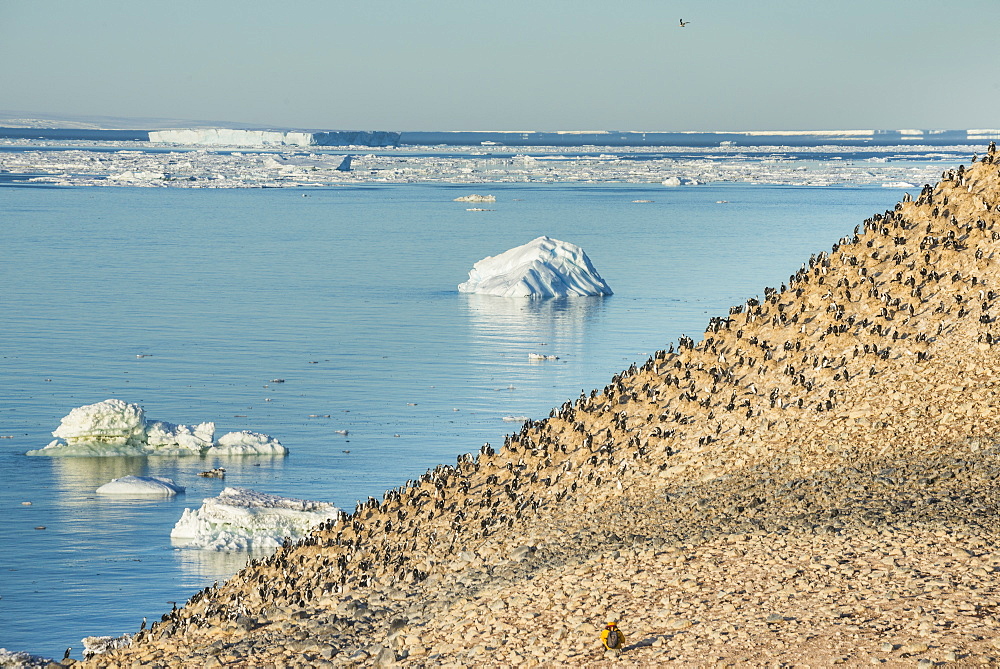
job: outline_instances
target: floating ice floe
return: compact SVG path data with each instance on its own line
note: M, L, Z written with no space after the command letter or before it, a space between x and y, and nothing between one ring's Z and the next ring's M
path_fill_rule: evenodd
M470 195L459 197L454 199L455 202L482 203L489 203L496 201L495 195L491 195L470 194Z
M135 497L170 497L185 492L185 488L176 484L172 479L152 476L135 476L129 475L111 481L97 488L96 494Z
M665 178L661 183L662 185L671 187L685 185L701 185L702 182L697 179L689 178L683 178L675 176Z
M162 421L146 421L146 446L148 450L158 453L163 452L171 453L179 449L200 452L212 447L215 429L215 424L211 422L202 423L196 426L178 425Z
M281 455L285 454L286 450L278 440L265 434L244 430L245 431L227 433L218 439L211 447L207 449L206 454L213 455L239 455L258 454Z
M186 509L170 534L171 538L182 547L222 551L249 551L272 550L278 547L286 537L295 540L303 539L311 528L339 514L339 509L329 503L288 498L235 487L226 487L219 496L205 499L200 509Z
M8 667L20 669L31 667L48 667L54 660L40 656L33 655L27 652L21 651L9 651L5 648L0 648L0 667L4 668Z
M252 454L283 455L288 452L277 439L263 434L247 431L227 433L215 441L215 424L211 422L190 426L146 419L142 407L115 398L76 408L61 420L60 426L52 433L56 439L43 448L29 451L26 455L63 456L134 456L157 455L240 455Z
M883 183L881 187L890 188L914 188L918 187L915 184L904 181L899 181L897 182L891 182Z
M134 635L127 633L119 637L105 636L91 636L85 637L81 640L83 645L83 655L85 659L89 659L95 655L103 654L109 651L130 646Z
M494 295L504 297L555 297L611 295L612 291L594 267L586 254L580 247L570 243L542 236L526 244L509 250L497 256L488 257L475 263L469 274L469 280L457 286L460 292Z

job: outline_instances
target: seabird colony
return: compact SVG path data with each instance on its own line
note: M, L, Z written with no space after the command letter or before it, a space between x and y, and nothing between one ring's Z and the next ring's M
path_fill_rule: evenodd
M321 525L307 538L251 563L227 582L207 588L136 636L130 646L91 658L91 666L340 665L412 666L595 665L611 661L598 638L605 621L616 620L629 640L615 665L924 662L958 659L988 663L1000 653L992 644L1000 615L998 527L1000 348L1000 160L992 144L984 158L945 173L939 183L862 223L827 251L813 256L785 282L711 320L701 340L687 338L613 377L607 386L566 402L544 420L527 422L501 446L461 457Z

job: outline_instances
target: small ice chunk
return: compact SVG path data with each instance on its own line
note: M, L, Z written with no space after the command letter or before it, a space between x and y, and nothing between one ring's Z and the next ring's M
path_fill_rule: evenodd
M165 454L181 453L186 450L200 453L212 446L215 432L215 424L211 422L205 422L193 427L185 425L179 425L163 421L149 421L146 426L147 434L147 443L150 453Z
M455 202L482 203L489 203L496 201L495 195L491 195L470 194L470 195L459 197L454 199Z
M882 183L882 187L889 188L897 188L901 189L910 188L918 188L915 184L904 181L899 181L897 182L890 182Z
M584 251L580 247L570 243L542 236L523 245L509 250L497 256L488 257L475 263L469 274L469 280L457 286L460 292L494 295L504 297L555 297L611 295L613 291L598 273Z
M55 661L52 659L34 655L23 651L9 651L5 648L0 648L0 667L9 667L21 669L31 667L47 667Z
M127 633L119 637L105 636L91 636L85 637L81 640L83 645L83 655L85 659L89 659L95 655L102 654L115 649L131 646L132 640L132 634Z
M162 496L169 497L185 492L185 488L176 484L172 479L152 476L137 476L129 475L111 481L97 488L96 493L104 495L148 497Z
M250 454L281 455L287 454L287 451L276 438L261 433L245 430L244 431L227 433L218 439L205 453L209 455L246 455Z
M303 538L311 528L340 513L331 503L288 498L235 487L227 487L216 497L205 499L200 509L186 509L171 532L171 537L184 547L223 551L248 551L276 549L286 537L296 540Z

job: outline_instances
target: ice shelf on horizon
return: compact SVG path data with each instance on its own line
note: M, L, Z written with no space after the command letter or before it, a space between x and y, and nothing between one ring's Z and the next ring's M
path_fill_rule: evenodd
M379 147L384 146L394 146L399 143L400 133L381 131L301 131L255 130L224 128L182 128L149 131L149 141L153 143L169 143L186 145L239 146L259 147L268 146L345 146L349 145Z

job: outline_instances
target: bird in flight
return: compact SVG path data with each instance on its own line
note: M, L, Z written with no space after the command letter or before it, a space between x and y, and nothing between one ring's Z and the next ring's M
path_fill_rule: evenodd
M679 23L679 27L685 27L691 22L689 21L686 22L682 19L680 19Z

